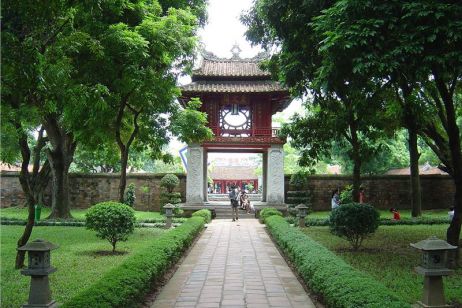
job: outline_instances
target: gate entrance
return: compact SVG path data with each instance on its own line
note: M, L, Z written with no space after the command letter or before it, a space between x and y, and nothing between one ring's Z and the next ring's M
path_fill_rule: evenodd
M232 50L233 57L229 59L219 58L212 54L205 52L200 68L193 71L191 83L182 87L182 96L179 101L184 105L192 98L199 98L203 103L200 111L207 112L209 125L215 136L213 140L198 144L188 144L188 157L186 199L186 205L202 205L209 202L209 192L207 164L209 154L219 152L233 153L244 155L251 153L259 153L262 158L262 177L261 182L256 184L261 185L261 201L269 205L282 205L284 201L284 191L283 146L286 141L277 136L277 129L272 127L272 115L286 108L290 102L288 90L272 79L270 73L259 69L259 63L265 58L265 54L260 54L253 58L242 59L239 55L239 48L235 45ZM230 183L225 180L219 184L222 193Z

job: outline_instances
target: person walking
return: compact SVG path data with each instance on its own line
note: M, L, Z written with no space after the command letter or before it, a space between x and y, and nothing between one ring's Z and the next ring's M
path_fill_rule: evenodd
M332 193L331 200L331 206L332 210L336 209L340 204L339 189L335 189Z
M239 207L238 197L239 195L236 187L235 186L231 186L231 188L229 192L229 196L231 204L232 210L232 220L233 222L237 220L238 220L238 205Z

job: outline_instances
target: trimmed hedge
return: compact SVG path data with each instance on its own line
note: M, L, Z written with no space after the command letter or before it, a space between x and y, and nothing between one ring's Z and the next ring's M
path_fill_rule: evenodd
M192 217L202 217L204 219L205 223L209 223L212 219L212 215L210 210L206 209L202 209L197 211L192 214Z
M260 211L259 216L262 222L265 223L267 218L271 216L278 216L282 217L283 215L280 211L274 208L268 207L269 208L264 208Z
M136 254L126 259L122 264L111 270L101 277L101 279L90 285L68 301L61 306L63 307L137 307L144 297L151 289L153 283L160 281L164 275L178 260L204 227L204 220L200 217L193 217L180 226L167 232L154 240L151 246Z
M293 263L303 280L313 291L322 295L327 306L332 307L408 307L411 305L395 297L391 290L368 275L357 270L352 267L325 247L313 240L297 228L290 227L284 218L277 216L267 217L267 228L278 245Z
M418 218L414 220L410 218L402 218L401 220L397 221L385 218L380 218L379 225L424 225L445 224L449 224L449 219L441 217L432 217L430 218L426 217ZM308 215L305 219L306 226L329 226L329 218L311 218ZM287 221L292 224L298 224L298 219L294 217L287 217Z

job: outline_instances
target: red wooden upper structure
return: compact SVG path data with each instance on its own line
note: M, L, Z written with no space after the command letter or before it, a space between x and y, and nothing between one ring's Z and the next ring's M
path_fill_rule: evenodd
M264 58L264 54L260 54L253 58L243 59L239 57L240 48L235 45L232 50L234 56L229 59L219 58L210 53L203 53L203 60L200 67L193 71L191 83L182 87L181 103L184 104L194 97L200 98L203 103L201 110L207 113L210 127L215 135L214 139L203 144L208 151L222 151L224 147L229 151L237 150L242 151L246 149L253 152L265 149L274 144L282 144L286 142L277 137L276 129L272 128L272 115L286 108L290 101L288 90L272 79L270 73L260 69L259 64Z

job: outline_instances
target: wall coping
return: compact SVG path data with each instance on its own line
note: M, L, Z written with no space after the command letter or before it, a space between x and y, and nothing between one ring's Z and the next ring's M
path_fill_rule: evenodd
M318 180L326 179L333 180L337 179L342 180L353 180L353 175L332 175L328 174L326 175L307 175L308 179ZM361 176L361 180L369 180L390 179L409 179L411 175L365 175ZM452 179L451 175L429 174L424 175L420 175L421 178L442 179L443 180ZM290 179L291 174L286 174L285 177Z
M94 178L119 178L121 173L69 173L69 177ZM161 178L169 173L127 173L127 179L132 178ZM2 171L1 174L2 177L18 177L20 172L13 171ZM186 177L186 174L180 173L173 173L181 179Z
M120 178L120 173L69 173L69 177L96 178ZM307 175L308 179L318 180L327 179L331 180L335 179L344 180L353 180L353 175L339 175L327 174L325 175ZM361 180L368 180L391 179L406 179L411 177L408 175L365 175L361 176ZM170 173L128 173L126 178L160 178ZM451 175L445 175L434 174L430 175L420 175L421 178L441 179L443 180L452 179ZM3 177L19 177L19 172L15 171L2 171L0 174ZM186 173L173 173L181 179L186 177ZM290 178L292 174L285 174L285 178Z

